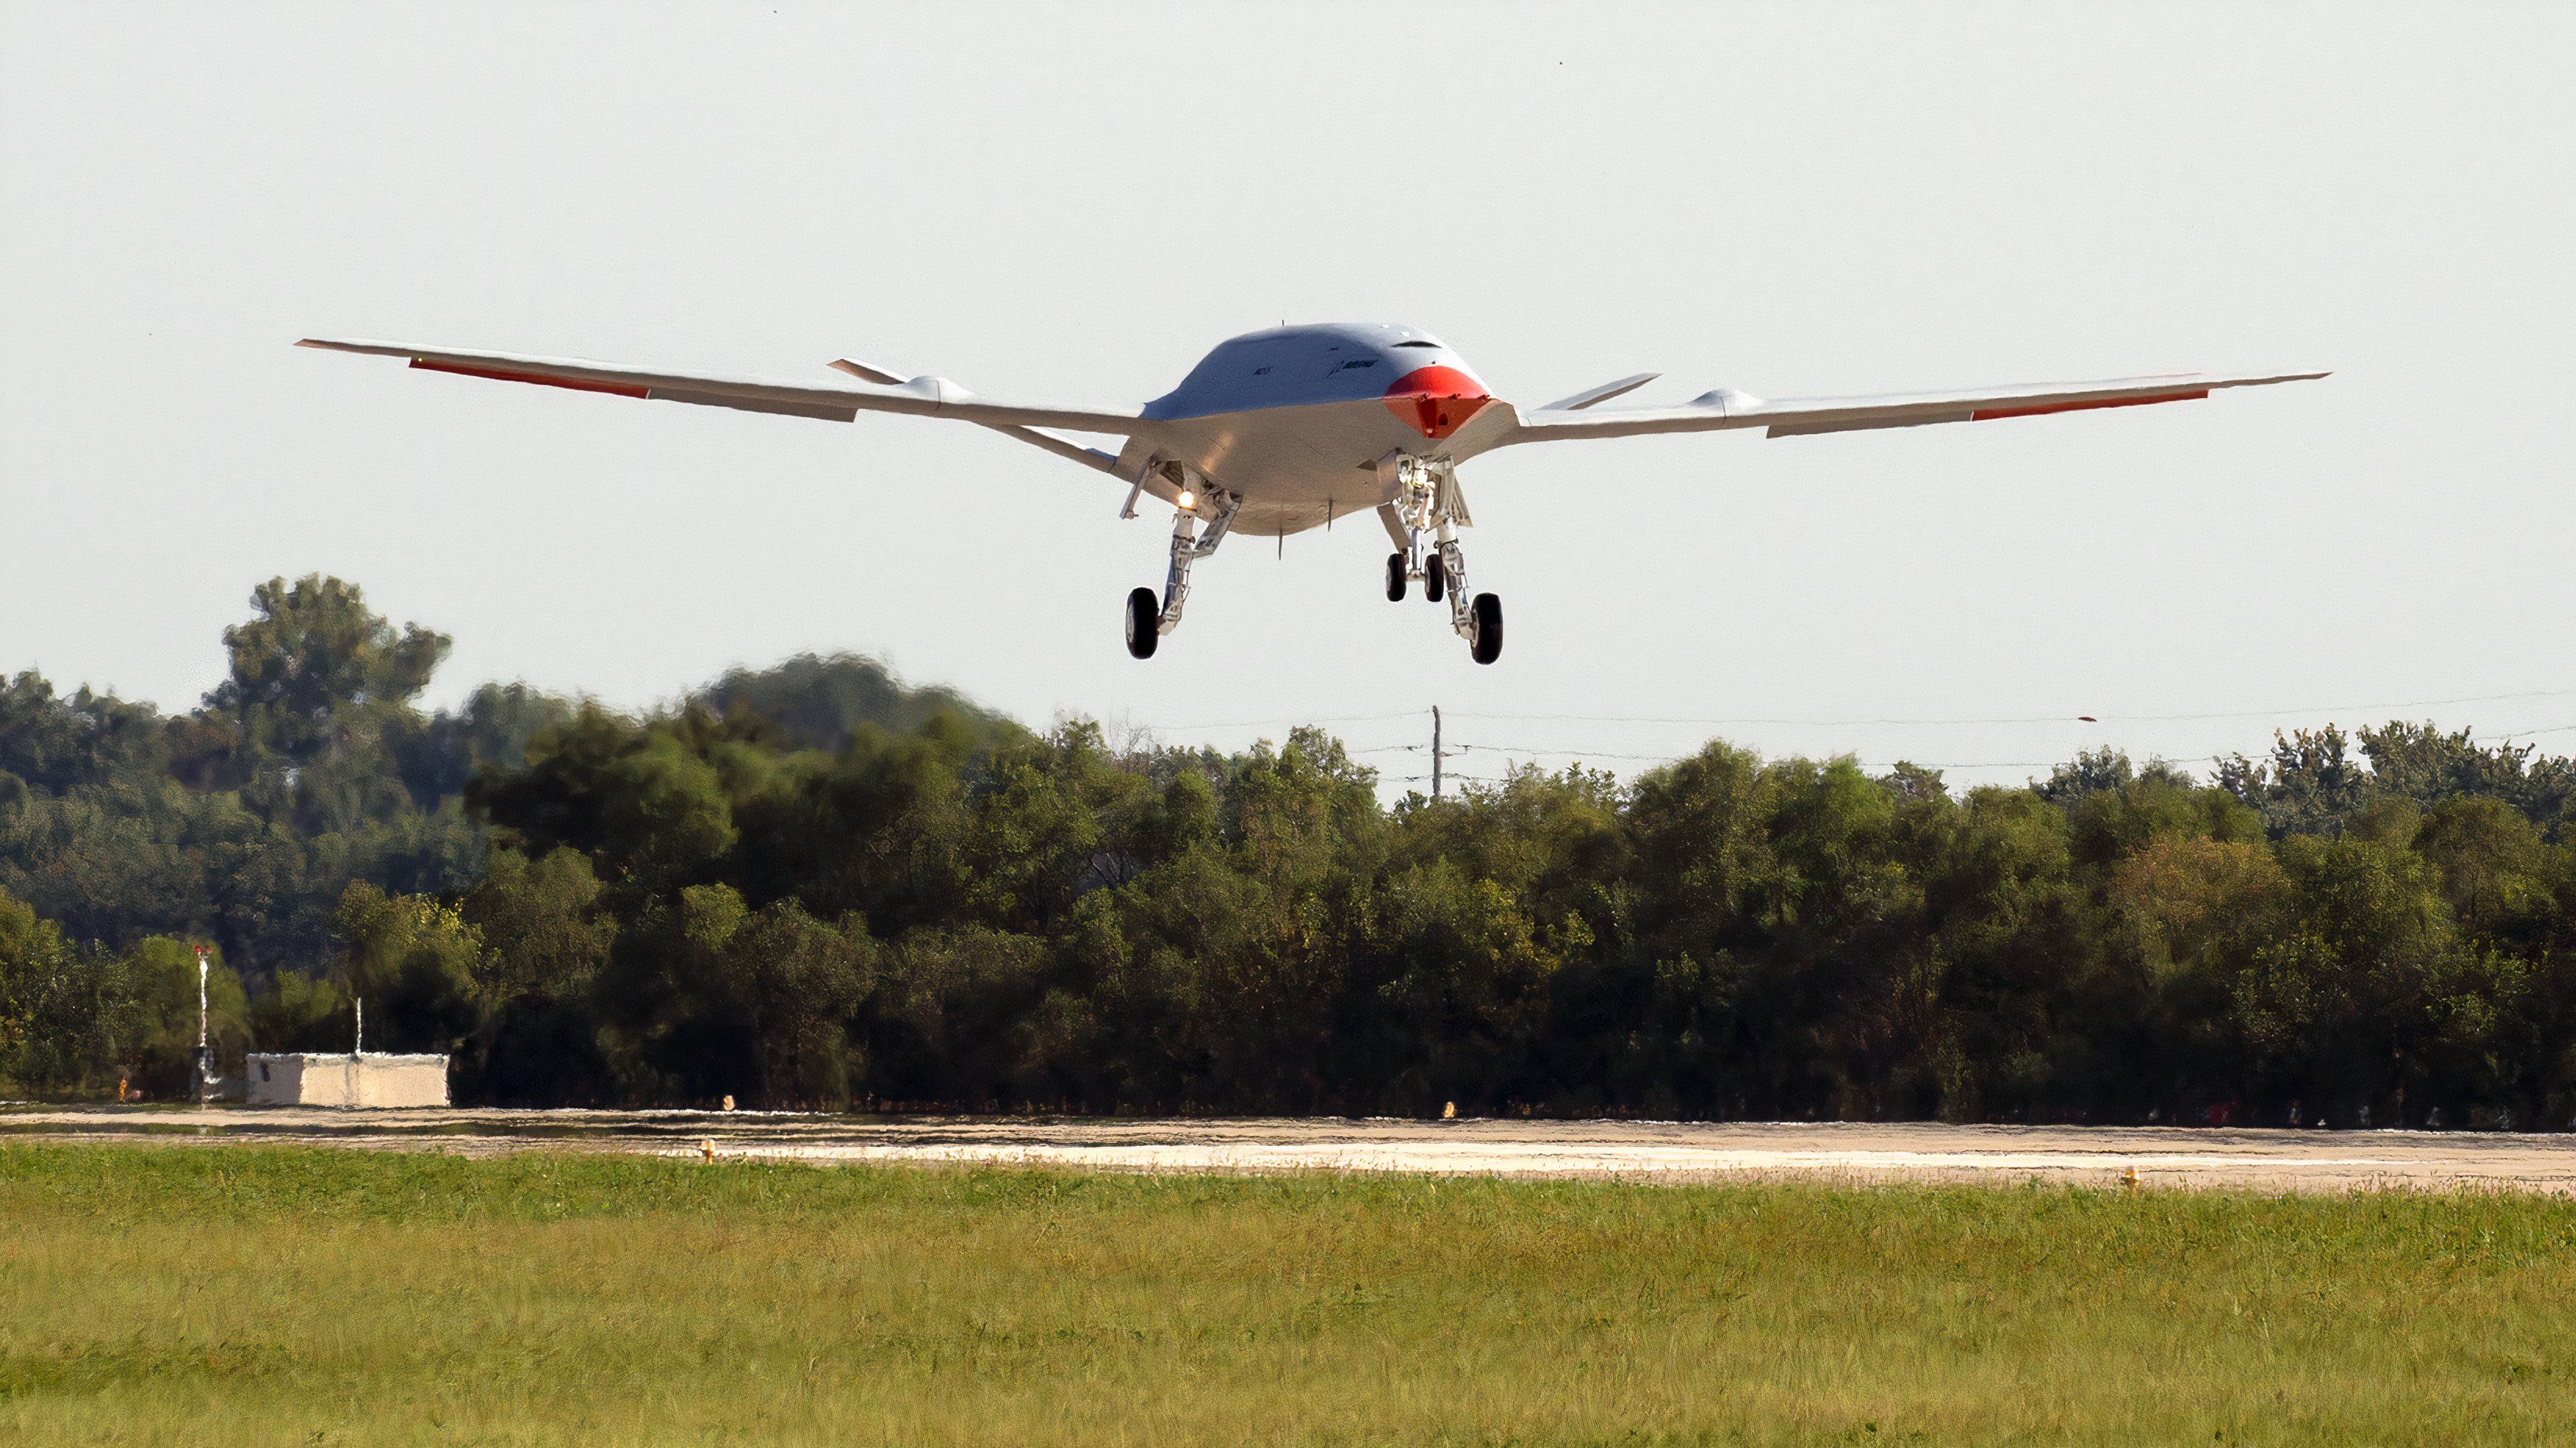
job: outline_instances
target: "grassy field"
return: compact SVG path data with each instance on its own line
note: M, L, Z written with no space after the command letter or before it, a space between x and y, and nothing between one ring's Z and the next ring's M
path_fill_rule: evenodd
M963 1444L2576 1441L2576 1204L2526 1196L2289 1197L2022 1189L1707 1188L1380 1178L1154 1178L1023 1171L821 1168L553 1155L480 1160L326 1150L0 1145L0 1443L801 1442Z

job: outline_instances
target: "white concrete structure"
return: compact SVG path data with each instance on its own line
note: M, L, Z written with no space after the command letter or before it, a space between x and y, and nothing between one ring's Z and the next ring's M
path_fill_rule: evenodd
M246 1103L252 1105L288 1105L403 1108L449 1106L448 1077L449 1057L443 1054L314 1053L310 1054L250 1054L246 1059Z

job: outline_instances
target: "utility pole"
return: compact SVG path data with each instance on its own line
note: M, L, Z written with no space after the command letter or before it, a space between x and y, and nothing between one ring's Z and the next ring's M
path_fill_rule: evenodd
M200 976L200 1037L198 1057L199 1072L198 1095L201 1108L207 1103L212 1081L209 1024L208 993L208 960L206 948L198 945L195 950Z
M353 1056L363 1056L363 997L359 996L355 998L355 1037L353 1045Z
M1442 795L1442 767L1443 753L1441 739L1441 715L1439 707L1435 705L1432 709L1434 727L1431 754L1431 771L1432 796L1436 801Z

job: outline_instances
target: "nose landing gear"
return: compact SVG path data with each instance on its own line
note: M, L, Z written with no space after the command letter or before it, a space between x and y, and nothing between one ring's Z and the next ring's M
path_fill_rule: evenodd
M1409 550L1399 550L1388 557L1386 568L1386 591L1389 602L1400 602L1406 595L1410 578L1419 577L1423 582L1423 595L1428 602L1442 602L1446 592L1448 569L1441 554L1433 552L1416 564Z

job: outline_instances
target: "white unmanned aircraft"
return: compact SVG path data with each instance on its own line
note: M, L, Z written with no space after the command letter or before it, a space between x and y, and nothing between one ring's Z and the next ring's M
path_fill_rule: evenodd
M1659 375L1629 376L1526 411L1495 396L1444 342L1397 323L1284 326L1231 339L1212 350L1171 393L1137 408L1073 406L988 400L935 375L910 378L844 358L830 366L869 385L812 385L660 371L601 362L351 340L304 339L302 346L407 358L414 369L846 422L862 411L927 415L975 423L1129 483L1122 518L1148 493L1175 506L1164 589L1135 588L1126 602L1126 645L1136 658L1150 657L1183 615L1192 563L1211 554L1230 532L1283 536L1373 507L1396 547L1386 562L1386 597L1399 601L1417 578L1430 601L1448 601L1451 621L1478 663L1493 663L1503 646L1503 609L1494 593L1470 594L1457 530L1472 523L1455 471L1460 462L1496 448L1538 442L1761 427L1772 437L1974 421L2204 398L2219 389L2313 379L2327 374L2171 375L1848 398L1768 400L1721 388L1674 408L1600 408ZM1048 430L1124 437L1116 453L1067 441Z

